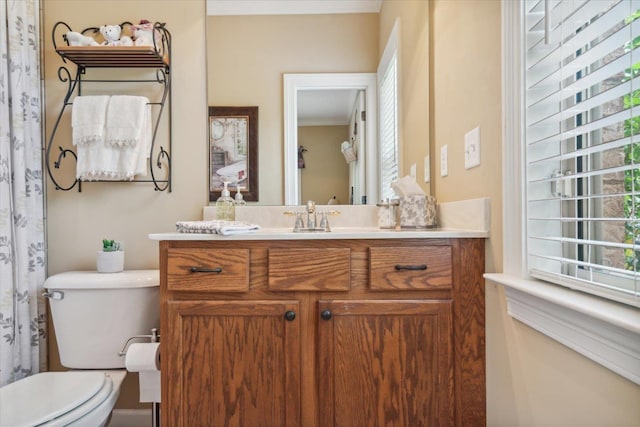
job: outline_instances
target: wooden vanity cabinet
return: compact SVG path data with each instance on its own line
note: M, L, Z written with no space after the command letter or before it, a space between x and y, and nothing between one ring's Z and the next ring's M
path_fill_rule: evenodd
M378 425L413 426L452 426L454 413L452 402L453 353L451 347L451 301L395 300L364 300L342 301L320 301L319 306L321 321L318 329L319 411L321 426L374 426Z
M300 425L300 322L284 320L285 313L296 313L300 309L297 301L172 301L167 304L166 315L172 325L165 336L169 347L162 347L162 356L168 363L167 371L162 370L162 388L168 390L167 405L162 405L163 425L180 426L254 426L265 425L294 427Z
M292 426L317 427L424 426L485 426L484 285L484 239L268 240L216 240L160 241L161 313L162 426Z

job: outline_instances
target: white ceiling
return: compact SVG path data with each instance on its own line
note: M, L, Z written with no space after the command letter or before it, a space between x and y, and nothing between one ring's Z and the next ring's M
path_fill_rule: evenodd
M298 106L297 110L298 114L298 125L302 126L341 125L348 125L350 121L352 112L356 99L358 90L303 90L298 92Z

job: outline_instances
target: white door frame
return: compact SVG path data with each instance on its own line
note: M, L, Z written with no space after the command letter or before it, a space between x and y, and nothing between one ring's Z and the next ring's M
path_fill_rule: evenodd
M298 125L297 114L297 97L298 91L307 90L333 90L346 89L365 90L366 99L366 154L364 161L366 181L365 189L367 198L367 204L376 203L378 182L377 162L377 78L376 73L326 73L322 74L284 74L284 183L285 205L300 205L300 185L298 169L297 132Z

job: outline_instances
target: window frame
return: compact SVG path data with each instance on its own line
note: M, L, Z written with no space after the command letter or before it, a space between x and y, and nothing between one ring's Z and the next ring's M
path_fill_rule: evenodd
M637 362L640 358L640 309L529 277L527 269L525 214L526 192L524 169L524 69L522 50L522 30L524 26L521 10L523 2L502 0L502 148L503 198L502 202L503 220L503 273L484 274L486 279L505 286L505 293L509 315L635 383L640 385L640 366Z

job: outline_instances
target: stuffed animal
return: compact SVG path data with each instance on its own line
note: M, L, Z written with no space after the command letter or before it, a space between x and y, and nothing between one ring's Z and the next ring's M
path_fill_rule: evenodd
M83 35L83 34L76 32L70 31L64 34L64 38L70 46L100 46L92 37Z
M139 24L133 26L133 35L134 45L139 46L154 46L154 24L146 20L141 20ZM157 37L155 45L159 49Z
M122 28L118 25L104 25L100 27L100 32L105 40L102 45L111 46L133 46L133 41L130 37L126 36L121 36Z

